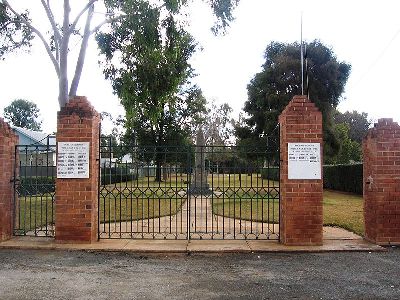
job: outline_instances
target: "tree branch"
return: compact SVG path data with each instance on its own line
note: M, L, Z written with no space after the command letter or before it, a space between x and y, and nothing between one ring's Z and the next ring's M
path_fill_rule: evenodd
M119 16L109 19L107 19L103 21L96 26L90 31L90 35L96 32L103 26L106 24L108 24L123 18L124 17L126 16L122 15L120 16Z
M30 23L18 13L11 7L7 0L3 0L3 4L10 9L12 13L16 16L20 23L25 25L28 27L39 37L43 44L47 52L47 53L51 60L53 64L58 77L60 76L60 69L56 60L51 50L49 45L39 30L37 29Z
M47 16L54 32L55 38L57 40L57 44L59 44L61 41L61 36L59 31L57 27L55 22L54 17L50 8L45 2L45 0L41 0L42 5L44 8Z
M55 58L58 64L59 64L60 60L60 44L57 43L57 41L54 42L58 45L55 46L55 53L56 51L55 56Z
M0 27L0 31L1 31L8 27L8 25L13 24L21 24L21 22L19 21L15 21L11 20L13 21L7 21L9 22L5 23Z
M93 16L94 9L94 5L93 5L89 8L84 31L84 32L79 55L76 66L74 77L70 87L69 96L72 97L76 96L77 90L82 72L85 59L86 51L86 50L88 46L88 42L90 35L90 28L91 20Z
M71 34L69 31L69 21L70 9L71 11L69 0L64 0L64 5L63 28L63 36L62 41L60 47L60 66L59 89L59 101L60 107L65 106L68 102L68 49L69 39Z
M89 1L86 6L82 9L75 19L71 25L69 30L71 34L74 31L76 26L79 21L80 18L93 4L99 0L89 0Z

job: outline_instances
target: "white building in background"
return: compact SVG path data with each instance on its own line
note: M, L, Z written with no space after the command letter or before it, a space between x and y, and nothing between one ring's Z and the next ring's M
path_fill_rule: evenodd
M46 133L26 129L14 126L13 128L14 132L19 136L19 142L17 147L17 151L19 155L19 162L20 166L56 166L56 139L55 135L50 135Z

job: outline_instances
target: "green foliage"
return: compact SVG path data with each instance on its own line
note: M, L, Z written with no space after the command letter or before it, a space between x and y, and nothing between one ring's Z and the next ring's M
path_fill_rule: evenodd
M239 1L240 0L207 0L207 1L211 6L216 17L217 17L217 21L215 25L211 28L215 35L216 34L221 31L223 31L227 28L229 24L234 18L232 14L233 9L238 5Z
M348 164L354 162L361 162L362 151L361 146L358 142L352 140L349 136L350 126L345 123L335 124L335 131L340 142L340 149L338 153L334 156L327 159L325 161L330 164Z
M361 195L363 192L363 164L352 164L350 165L326 165L323 167L324 179L324 188L328 189L359 194Z
M190 84L189 80L192 76L192 69L188 61L195 50L195 42L179 20L178 8L182 1L168 1L167 12L146 1L112 2L108 9L118 9L127 16L118 23L112 24L110 33L97 34L97 40L102 53L105 57L107 62L104 68L105 77L111 80L114 89L126 111L126 118L125 122L126 132L124 139L126 143L134 141L139 146L152 146L160 152L165 152L162 147L169 145L186 145L190 143L190 133L196 120L205 109L205 100L201 92L197 87ZM147 160L155 160L157 165L166 160L156 153L156 157L148 157ZM119 62L112 59L117 53ZM150 151L148 156L154 154Z
M146 0L119 0L85 1L75 19L71 19L71 1L40 1L47 16L49 28L42 32L33 25L37 23L43 23L42 20L30 20L29 11L19 12L6 0L0 0L0 60L6 54L25 47L30 47L34 34L38 36L55 69L57 75L59 91L58 100L61 107L68 103L70 98L76 96L86 56L86 51L90 36L106 24L110 24L115 30L113 34L98 35L99 44L103 44L101 48L107 59L111 60L115 51L123 48L130 48L129 44L144 45L131 50L132 54L131 67L135 67L135 61L143 59L148 60L149 64L137 71L144 76L157 66L163 66L152 84L163 89L173 86L172 82L181 80L173 74L186 66L171 63L171 58L183 56L189 54L183 49L179 49L179 43L173 45L169 43L170 38L177 34L181 36L181 32L175 30L175 20L188 21L182 10L191 1L185 0L162 0L158 1ZM216 20L213 29L215 33L225 29L233 19L232 11L240 0L202 0L212 7ZM81 37L80 49L73 78L72 80L68 80L68 64L72 39L74 35ZM105 16L103 20L96 26L91 26L93 14ZM150 118L154 120L155 116L160 113L159 107L155 107L154 111L150 111ZM120 82L115 85L120 85L128 78L133 78L129 72L120 78ZM165 49L170 50L168 55L155 46L161 41ZM53 14L50 2L58 4L57 13ZM82 16L86 15L85 25L82 26ZM98 11L97 7L105 8L105 12ZM128 87L123 93L130 92ZM127 45L121 45L121 40ZM114 73L109 70L104 73ZM106 74L108 78L113 74ZM186 62L179 59L175 61ZM119 39L113 39L118 35ZM108 44L105 48L104 44Z
M279 167L270 167L268 168L263 168L261 171L261 176L263 179L267 179L277 181L279 181L280 177L280 171Z
M33 37L31 29L27 26L19 22L18 21L18 17L14 16L4 3L0 3L0 59L4 59L5 55L14 51L18 49L22 49L26 47L30 47ZM30 12L26 11L20 15L23 19L30 21L29 17L29 13Z
M236 128L236 134L239 140L248 140L255 145L263 142L261 136L270 134L277 125L279 115L293 97L301 93L300 44L296 43L289 44L273 42L265 50L265 62L262 71L256 74L248 86L248 99L245 103L244 110L248 116ZM334 133L331 112L338 104L350 73L351 65L338 61L332 50L317 40L307 45L307 50L309 81L309 92L310 98L323 113L324 127L324 138L326 154L333 155L339 150L339 144Z
M117 183L127 182L132 181L137 179L137 178L136 174L132 173L132 175L129 171L130 169L126 167L119 167L117 168L101 168L101 173L100 177L101 185L105 185Z
M4 108L4 117L15 126L23 128L37 131L41 131L41 121L38 121L39 115L39 109L35 103L22 99L18 99L13 101L10 105Z
M208 106L206 112L202 118L201 123L202 128L204 133L205 141L206 145L217 145L219 146L224 145L233 144L232 138L234 135L234 130L233 126L234 122L233 118L230 116L233 110L228 103L225 103L218 105L213 101Z
M49 193L55 192L55 178L53 177L48 177L44 176L42 177L22 177L19 184L17 188L18 195L21 196L28 196L41 195Z
M371 124L371 122L368 118L368 114L364 112L360 113L354 110L351 112L347 111L344 113L340 113L339 111L335 111L334 116L333 115L335 124L341 124L343 123L348 124L349 128L348 134L350 139L361 144L363 139L366 135Z

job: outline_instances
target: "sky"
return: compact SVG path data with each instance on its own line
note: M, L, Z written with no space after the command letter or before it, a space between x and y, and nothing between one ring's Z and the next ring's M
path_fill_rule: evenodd
M400 98L397 88L400 84L400 20L397 15L400 10L400 0L364 1L337 0L333 1L309 0L283 0L279 1L261 0L241 0L234 13L235 19L224 36L214 36L210 30L213 23L213 17L208 7L199 0L195 0L190 7L190 30L202 49L193 56L191 62L198 75L195 80L209 101L214 100L218 103L227 102L234 110L234 116L237 117L247 99L247 85L257 72L261 70L264 50L271 41L290 42L300 41L300 20L303 15L303 40L310 41L317 39L332 48L339 61L344 61L352 65L352 70L338 109L343 112L347 110L356 110L360 112L367 112L372 121L385 117L400 122ZM5 108L13 100L19 98L30 100L37 104L41 112L42 126L45 132L50 133L56 131L56 118L59 108L57 99L58 87L55 71L40 42L37 38L29 53L20 51L6 56L0 63L0 116ZM113 95L110 82L105 80L98 62L100 58L94 39L90 41L78 94L86 96L99 112L106 111L115 116L124 112L117 97ZM36 26L46 31L48 22L42 11L39 0L31 0L29 3ZM19 11L28 4L27 0L10 0ZM82 6L82 1L72 0L72 15L76 14L76 9ZM78 44L74 42L71 46L72 59L79 49ZM70 59L70 77L71 79L76 60ZM97 14L94 23L99 22L102 15ZM54 6L62 1L53 1Z

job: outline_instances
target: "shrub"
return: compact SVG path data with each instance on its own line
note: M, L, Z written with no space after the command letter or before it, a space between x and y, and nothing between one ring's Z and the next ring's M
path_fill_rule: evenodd
M125 168L101 168L101 176L100 181L101 179L101 185L105 185L131 181L137 179L137 178L136 174L131 174L129 173L129 169Z
M261 177L264 179L266 179L278 181L279 179L280 174L279 173L279 167L270 167L268 168L262 168L261 173Z
M363 191L363 164L352 164L350 165L325 165L323 173L324 173L324 188L329 189L359 194L362 195Z
M53 177L47 177L44 176L40 177L23 177L21 178L18 186L17 191L20 196L38 195L42 194L55 192L55 178Z

